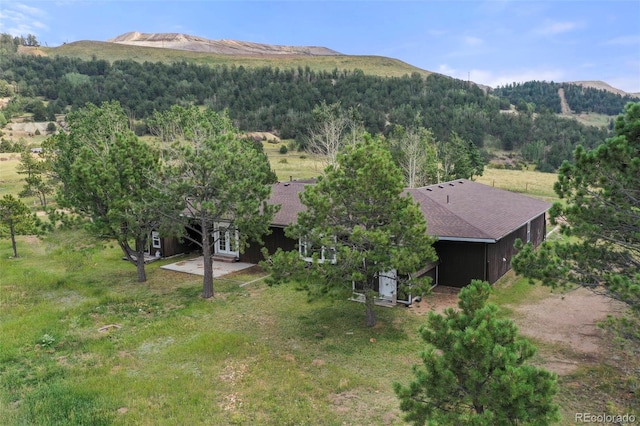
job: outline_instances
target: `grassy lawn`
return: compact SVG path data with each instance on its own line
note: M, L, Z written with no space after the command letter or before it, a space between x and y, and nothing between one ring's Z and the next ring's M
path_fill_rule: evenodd
M216 281L218 295L212 300L200 299L201 277L160 270L161 261L149 265L149 281L144 284L135 283L135 269L123 260L118 248L88 244L88 236L60 232L40 240L22 237L19 246L20 258L12 259L7 239L0 247L0 336L0 409L4 424L275 424L376 424L399 423L399 413L391 385L394 380L407 381L420 348L416 331L421 319L404 308L379 310L379 327L365 329L363 306L344 300L321 300L309 303L306 294L287 287L268 287L260 281L241 288L238 283L259 278L259 272Z
M0 197L9 194L15 195L21 190L24 183L21 176L16 173L16 166L19 164L20 154L16 153L2 153L0 156Z
M121 260L119 248L92 242L87 235L60 230L42 239L19 237L19 258L12 258L8 239L0 240L0 337L0 411L3 425L57 425L80 424L102 425L249 424L282 425L403 424L391 383L395 381L406 383L412 378L411 366L418 363L422 346L417 331L425 317L403 307L378 309L379 323L374 329L364 327L364 306L341 298L309 301L306 294L288 286L269 287L259 280L244 287L240 285L264 276L258 270L216 280L216 297L211 300L200 299L201 277L159 269L162 264L178 259L159 261L148 265L148 283L136 283L134 266ZM618 411L630 410L612 396L632 388L633 382L621 381L617 368L604 365L586 366L561 379L559 398L567 424L572 424L571 414L585 408L597 410L609 399ZM549 289L532 286L510 274L498 283L491 301L502 307L503 315L512 316L509 307L545 297ZM539 362L559 349L536 341L541 351ZM596 386L598 400L592 399L591 386Z

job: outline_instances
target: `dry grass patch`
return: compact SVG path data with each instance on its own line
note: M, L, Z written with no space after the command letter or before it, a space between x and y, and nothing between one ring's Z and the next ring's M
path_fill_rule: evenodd
M285 154L281 154L279 151L284 142L279 144L264 142L263 148L269 159L272 168L276 174L279 181L283 181L312 178L321 175L326 165L322 157L304 152L299 152L295 150L290 150Z
M289 69L308 68L314 71L353 70L357 69L362 70L368 75L374 75L386 77L399 77L418 73L426 77L432 73L395 59L379 56L352 56L348 55L322 56L294 55L239 55L217 54L171 49L128 45L94 41L78 41L53 48L43 47L39 48L45 55L76 57L89 61L93 58L106 60L110 62L117 60L127 60L172 63L184 61L200 65L237 67L242 66L246 68L271 67L283 70Z
M543 173L530 170L511 170L490 168L486 167L482 176L476 178L477 182L494 187L524 194L550 201L556 200L557 196L553 190L553 186L557 180L557 174L553 173Z

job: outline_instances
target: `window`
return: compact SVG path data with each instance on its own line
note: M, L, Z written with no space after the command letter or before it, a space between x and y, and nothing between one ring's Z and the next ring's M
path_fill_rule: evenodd
M161 248L161 243L159 235L160 234L156 231L152 231L151 235L152 243L152 247L155 248Z
M215 253L225 254L235 256L239 256L239 234L238 230L225 223L216 224L217 229L213 232L214 244L214 249Z
M317 258L320 263L327 261L331 263L336 263L336 251L335 247L330 247L328 248L324 246L318 247L314 247L311 242L311 240L306 237L301 237L299 240L299 252L301 257L305 260L309 262L313 261L314 254L317 254Z
M527 243L531 242L531 221L527 222L527 236L526 241Z

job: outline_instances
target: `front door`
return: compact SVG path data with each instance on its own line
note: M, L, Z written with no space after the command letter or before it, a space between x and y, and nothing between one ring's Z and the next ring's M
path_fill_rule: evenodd
M224 227L220 227L214 232L215 244L215 251L216 253L234 256L239 256L238 243L238 231Z
M397 292L397 286L396 273L395 269L387 272L379 274L379 296L381 299L394 300L396 296Z

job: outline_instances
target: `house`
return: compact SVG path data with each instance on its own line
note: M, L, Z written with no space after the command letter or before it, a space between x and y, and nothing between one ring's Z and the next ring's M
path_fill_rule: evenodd
M546 233L546 211L552 206L548 202L463 179L406 190L418 204L427 222L428 232L438 238L434 246L438 255L438 261L425 266L416 276L431 276L433 284L460 287L467 285L473 279L481 279L492 284L510 270L511 259L515 254L514 243L517 238L537 246L544 240ZM264 245L272 254L279 247L285 250L294 250L301 246L300 242L287 238L284 234L284 228L295 222L298 213L304 209L298 196L310 182L294 181L274 184L270 202L280 204L281 208L271 226L272 234L264 238ZM392 271L385 276L380 277L377 290L381 299L396 302L411 303L411 295L399 295ZM262 260L259 245L253 244L240 255L240 260L254 263Z
M429 233L439 238L434 245L440 261L434 271L434 283L448 286L461 287L469 284L472 279L481 279L493 284L510 269L511 260L515 253L514 244L517 238L537 246L546 238L546 211L551 207L550 203L520 194L498 189L472 181L462 179L454 181L407 190L418 204L426 219Z
M262 248L266 247L269 253L275 253L278 247L286 251L297 249L298 240L293 240L285 236L285 228L296 221L298 212L304 209L298 194L304 190L305 186L315 182L315 180L302 180L298 181L282 182L273 185L269 203L283 206L280 210L276 213L270 225L270 234L263 237L262 244L252 240L242 254L232 240L237 240L237 232L220 226L213 236L214 240L214 254L222 258L232 258L238 261L256 264L263 260ZM154 231L151 235L148 252L153 256L157 251L161 257L168 257L191 250L195 252L199 249L196 245L187 241L180 243L176 238L168 237L163 237ZM191 236L198 239L197 235Z
M517 238L537 246L544 240L546 233L546 213L551 204L541 200L463 179L406 190L418 204L426 220L429 234L439 238L434 245L439 260L426 266L417 274L431 276L433 284L460 287L467 285L473 279L481 279L493 284L509 270L511 259L515 255L514 243ZM305 210L298 195L314 180L281 182L273 185L269 203L282 205L271 223L271 234L264 236L262 244L252 241L242 254L236 249L232 254L241 262L257 263L263 259L261 251L265 246L270 254L279 248L285 250L301 250L305 243L286 237L285 228L296 221L298 212ZM411 295L399 295L393 274L380 278L377 290L381 299L394 302L411 303ZM220 241L225 244L233 235L227 235L216 239L216 252L224 252L225 247L221 250Z

